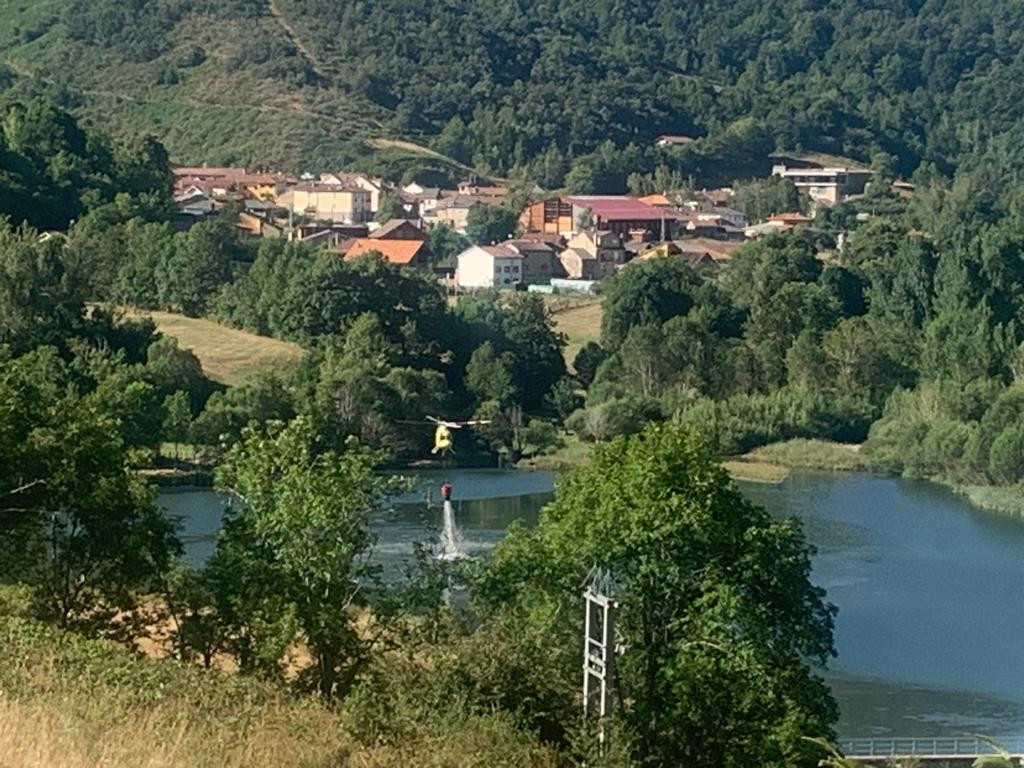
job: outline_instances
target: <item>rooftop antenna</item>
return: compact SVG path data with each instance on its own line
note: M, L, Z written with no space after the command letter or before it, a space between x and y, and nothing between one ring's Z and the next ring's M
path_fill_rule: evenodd
M598 740L603 751L606 738L605 726L607 716L611 714L615 672L614 657L614 617L618 604L612 597L612 579L608 571L595 565L588 575L583 595L585 603L583 676L583 708L584 720L595 715L598 719Z

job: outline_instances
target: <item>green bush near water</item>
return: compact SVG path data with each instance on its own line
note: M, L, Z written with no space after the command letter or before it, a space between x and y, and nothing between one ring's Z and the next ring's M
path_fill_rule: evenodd
M869 463L860 454L857 446L812 439L795 439L778 443L770 444L755 449L745 456L750 460L791 467L826 470L837 470L854 471L870 469Z

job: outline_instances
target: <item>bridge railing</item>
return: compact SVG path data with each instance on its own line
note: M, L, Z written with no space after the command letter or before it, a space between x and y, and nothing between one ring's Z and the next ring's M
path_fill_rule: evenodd
M955 737L951 738L924 738L840 739L838 745L843 754L852 758L957 757L973 757L998 753L997 749L987 741L973 737ZM1024 755L1024 739L1000 739L999 742L1011 755L1018 756Z

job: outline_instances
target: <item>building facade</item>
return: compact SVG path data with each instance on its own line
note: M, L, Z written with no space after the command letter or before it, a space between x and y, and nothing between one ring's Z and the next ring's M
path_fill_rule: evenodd
M310 183L301 183L288 190L278 197L278 203L295 214L309 217L317 221L335 222L347 224L361 224L369 221L372 217L370 192L360 188L332 184Z
M512 288L522 283L523 277L523 256L514 250L504 246L473 246L458 254L455 276L456 287L463 290L490 288Z
M844 167L824 167L820 166L794 167L783 162L774 164L772 171L773 175L789 180L800 190L806 193L814 204L832 206L849 196L863 194L872 174L869 170Z

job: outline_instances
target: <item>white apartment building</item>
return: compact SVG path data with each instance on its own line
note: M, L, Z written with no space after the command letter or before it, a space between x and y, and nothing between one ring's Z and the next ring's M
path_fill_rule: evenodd
M506 246L473 246L458 254L455 281L457 287L461 289L504 288L511 288L523 281L523 255Z

